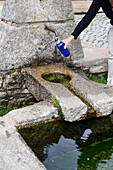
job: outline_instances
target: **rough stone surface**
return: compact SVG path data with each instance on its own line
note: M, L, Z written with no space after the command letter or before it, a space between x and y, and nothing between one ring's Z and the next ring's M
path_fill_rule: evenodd
M1 145L0 154L0 169L5 170L16 170L14 169L21 170L19 169L28 170L46 170L46 169L43 164L39 161L32 151L27 145L23 139L17 131L16 127L21 126L28 125L34 123L40 122L41 121L50 120L54 117L55 118L59 117L58 114L57 108L54 107L51 103L47 102L42 102L40 103L34 104L34 105L23 108L9 112L8 114L1 118L0 119L0 147Z
M24 102L27 104L32 104L37 101L36 100L30 92L26 89L25 80L24 73L25 75L25 70L29 68L24 68L22 69L18 69L5 71L1 71L0 74L0 107L4 107L8 106L7 107L11 106L20 105Z
M112 87L104 86L104 89L103 89L106 94L107 92L107 95L110 95L108 96L113 97L113 85ZM106 87L107 87L107 88L106 89Z
M41 163L35 156L32 152L31 150L24 142L21 138L21 137L18 133L15 128L11 127L8 127L11 125L5 124L5 127L0 128L0 133L1 131L0 138L0 143L1 147L0 154L3 160L2 161L1 160L2 164L0 164L0 168L4 170L15 170L15 169L19 170L21 169L26 170L30 169L29 170L35 169L34 170L38 169L42 170L46 170L46 169Z
M0 92L0 107L6 107L8 102L7 95L7 93L5 92Z
M6 75L5 80L6 85L7 89L7 90L14 89L21 89L22 87L22 83L24 79L22 74L19 72L14 71L16 72L12 73L8 74L10 75Z
M26 66L33 64L38 64L42 62L52 63L55 62L63 62L67 64L68 65L74 65L74 66L83 59L83 53L81 45L79 39L75 40L73 40L72 44L71 42L68 48L69 48L71 54L70 57L66 58L62 56L58 49L56 49L56 44L54 41L55 37L54 33L52 33L49 31L45 30L45 28L44 23L39 23L19 26L14 24L12 26L11 23L6 23L2 21L0 21L0 70L6 70L18 68ZM71 34L75 26L74 27L74 22L72 20L62 23L50 23L46 24L58 30L61 39L63 39Z
M98 116L103 116L111 114L113 110L113 96L111 97L106 93L104 91L102 88L103 88L103 84L102 87L100 84L98 87L98 82L96 86L96 83L92 83L92 81L87 80L78 74L76 73L74 78L70 81L70 84L71 88L75 90L75 92L76 92L90 104L91 104L98 114Z
M79 65L83 68L82 69L88 72L93 74L98 73L103 73L108 71L108 50L103 48L97 47L92 47L94 48L85 49L84 47L84 58L82 62L82 63L77 64Z
M3 19L17 23L22 23L37 22L44 21L42 22L48 21L46 22L55 21L64 21L69 19L73 19L73 12L71 0L65 0L65 4L63 0L31 0L17 0L19 1L11 0L6 0L3 7L2 13L2 17Z
M46 99L51 99L53 97L51 93L43 86L38 82L32 80L32 76L31 76L28 74L26 74L26 81L27 79L26 83L27 87L29 91L29 92L33 94L33 97L34 95L37 101L38 101Z
M93 84L93 86L96 86L106 93L109 97L113 97L113 86L108 86L107 84L97 83L88 79L86 75L84 73L83 77L89 81L89 82Z
M39 100L40 98L40 94L43 94L43 96L41 96L41 99L52 99L53 97L57 99L58 102L61 107L64 117L65 120L68 121L72 122L73 121L79 120L85 115L87 111L87 107L79 98L75 96L66 88L62 85L58 83L51 83L46 81L41 77L43 73L46 74L53 73L57 73L61 74L70 75L72 78L73 73L68 69L62 65L56 64L52 65L36 67L32 67L34 68L28 70L26 74L27 75L26 79L28 79L27 84L27 86L31 93Z
M4 98L5 95L6 97L6 92L0 92L0 98Z
M29 103L29 105L37 102L33 95L26 89L19 89L15 90L7 91L7 96L6 94L7 102L7 106L6 104L7 107L12 106L22 105L23 102L28 105Z
M84 115L85 115L87 111L87 107L80 99L75 96L68 90L62 86L61 87L56 86L55 89L58 89L56 90L55 91L53 87L53 89L51 92L55 97L58 101L59 105L61 106L64 118L66 121L73 122L77 120L81 120Z
M1 17L2 5L0 5L0 19Z
M29 124L36 123L41 121L50 120L50 119L59 117L58 113L57 108L54 107L53 104L52 104L48 102L41 102L34 104L30 106L25 107L18 109L12 111L5 115L4 118L5 122L11 123L12 124L17 127L20 126L24 126Z

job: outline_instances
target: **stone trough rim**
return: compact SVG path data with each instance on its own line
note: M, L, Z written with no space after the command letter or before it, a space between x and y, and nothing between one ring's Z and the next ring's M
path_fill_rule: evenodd
M37 74L36 78L37 76L38 80L44 82L46 84L52 84L50 85L58 84L57 82L55 83L56 82L51 82L46 80L41 76L44 75L54 75L52 74L57 75L61 75L66 76L70 78L69 83L73 80L74 76L74 73L62 63L58 64L60 63L53 63L55 64L51 64L43 65L39 66L39 68L37 72L34 72ZM28 68L28 73L30 70L31 75L33 70L34 71L37 66L34 66L32 67L29 69ZM43 69L44 68L46 69Z

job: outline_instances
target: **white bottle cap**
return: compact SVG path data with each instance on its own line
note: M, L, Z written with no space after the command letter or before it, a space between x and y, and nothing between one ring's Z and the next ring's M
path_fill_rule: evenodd
M57 38L56 37L55 41L58 45L60 42L61 41Z

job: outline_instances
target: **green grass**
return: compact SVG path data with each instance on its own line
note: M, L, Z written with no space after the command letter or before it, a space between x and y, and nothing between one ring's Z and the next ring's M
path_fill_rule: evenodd
M69 82L71 79L71 78L61 74L62 75L58 74L52 74L44 76L43 77L44 79L50 82L57 83L59 83L66 87L68 86ZM61 107L58 102L56 98L54 97L52 97L51 101L55 107L56 106L58 109L59 107L59 114L63 119L63 115Z
M26 105L26 103L24 102L20 105L10 106L8 107L0 108L0 116L2 116L6 114L10 111L13 110L27 106Z
M52 97L51 101L53 104L55 106L59 108L59 113L61 117L63 116L61 107L58 102L56 98L54 97Z
M106 74L103 76L101 76L89 74L89 79L95 82L100 83L106 84L107 82L107 74Z

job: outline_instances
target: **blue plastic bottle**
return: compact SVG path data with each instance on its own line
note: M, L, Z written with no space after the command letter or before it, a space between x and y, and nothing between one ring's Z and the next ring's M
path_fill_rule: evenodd
M57 42L57 47L63 55L64 57L68 57L70 55L70 51L66 48L65 50L64 48L65 44L57 38L55 40L56 44Z

